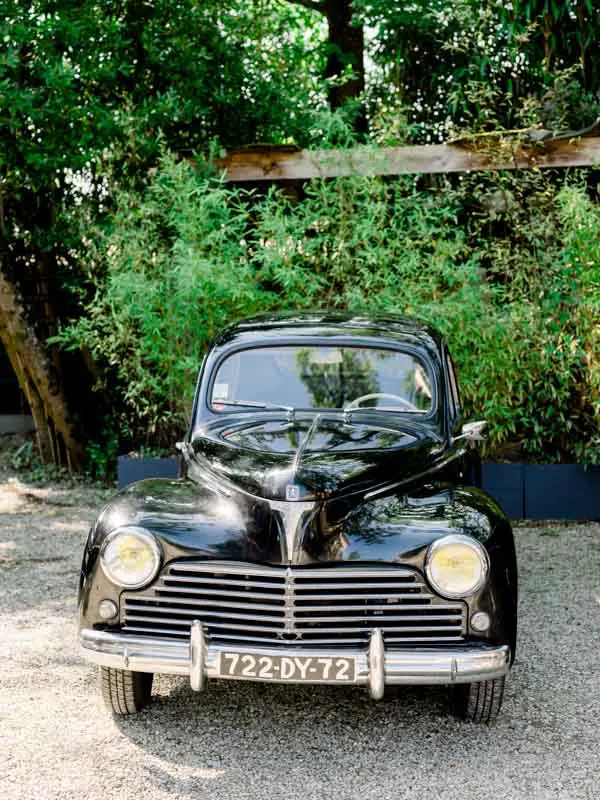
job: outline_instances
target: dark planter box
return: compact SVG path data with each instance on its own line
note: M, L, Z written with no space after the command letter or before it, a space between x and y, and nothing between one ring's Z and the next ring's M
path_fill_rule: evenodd
M591 519L600 519L600 467L571 464L545 465L530 464L524 466L524 516L531 519L557 518L574 520Z
M543 519L564 519L573 520L600 519L600 467L574 464L504 464L484 463L482 471L482 485L499 503L510 518Z
M482 466L482 488L494 497L510 519L518 519L525 517L524 500L524 464L519 463L513 464L501 464L484 462Z
M483 463L482 468L482 487L493 496L511 519L554 519L583 520L600 519L600 467L571 464L547 465L543 464ZM118 487L123 488L136 481L151 477L176 478L179 474L179 461L178 457L164 458L139 458L120 456L118 460Z
M117 481L119 490L124 488L130 484L146 478L177 478L179 474L179 459L176 457L158 458L160 457L148 458L139 458L127 456L119 456L117 460Z

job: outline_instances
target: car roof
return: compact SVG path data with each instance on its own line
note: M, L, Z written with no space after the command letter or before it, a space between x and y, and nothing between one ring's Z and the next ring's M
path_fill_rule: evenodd
M443 340L441 334L429 325L414 318L392 315L368 315L345 312L320 311L311 313L296 313L292 312L257 316L234 323L219 333L212 344L217 347L235 342L250 345L254 343L308 337L315 338L322 336L358 337L378 340L391 344L420 344L430 351L438 352Z

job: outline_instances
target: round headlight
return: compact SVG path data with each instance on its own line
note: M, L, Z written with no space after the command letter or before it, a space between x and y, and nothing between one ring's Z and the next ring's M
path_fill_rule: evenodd
M486 550L475 540L463 535L450 535L437 540L430 546L426 561L426 575L433 589L440 594L447 597L464 597L474 594L483 586L487 578L489 570L489 560Z
M100 560L102 568L109 579L114 583L129 589L140 588L150 582L157 573L161 563L161 552L158 544L153 535L141 528L130 526L115 530L106 538L101 551Z

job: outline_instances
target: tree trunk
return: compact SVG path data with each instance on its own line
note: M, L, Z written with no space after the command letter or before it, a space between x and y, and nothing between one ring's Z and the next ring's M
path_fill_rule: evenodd
M290 0L295 3L324 14L328 23L328 56L325 71L326 79L341 76L348 65L352 67L355 77L341 84L331 86L327 94L332 111L344 105L347 101L357 99L365 89L364 49L364 33L362 25L352 25L353 8L351 0ZM358 133L367 133L367 121L365 109L361 104L355 122L355 128Z
M28 322L23 304L13 283L8 280L0 263L0 336L20 385L29 403L36 427L40 454L43 462L67 467L71 473L81 471L83 467L83 447L77 435L76 426L69 412L65 398L42 344Z
M365 88L364 55L364 32L362 26L352 24L353 9L351 0L326 0L323 9L328 21L328 46L329 50L325 74L328 79L341 75L349 64L351 66L355 77L342 83L329 87L329 103L333 110L342 106L349 100L353 100L359 97ZM367 133L367 123L365 109L361 106L358 110L355 128L360 133Z

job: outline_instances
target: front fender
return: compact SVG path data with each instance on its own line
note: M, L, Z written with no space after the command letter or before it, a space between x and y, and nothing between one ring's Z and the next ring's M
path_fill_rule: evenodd
M517 572L514 540L510 523L497 503L481 489L469 486L452 487L438 483L408 494L393 494L364 501L353 508L343 509L344 499L337 501L337 508L329 508L329 514L332 521L337 517L340 521L331 528L343 542L342 560L363 561L379 561L412 565L424 573L426 554L431 543L445 535L461 533L472 537L486 547L490 560L490 573L488 583L479 593L468 599L470 615L479 610L486 611L492 619L492 625L486 636L491 642L509 642L514 657L516 642L517 596Z
M100 567L98 557L106 536L118 527L133 525L145 528L156 536L162 551L164 564L175 558L194 557L198 558L229 559L237 561L253 560L256 551L267 557L280 553L277 532L271 529L268 511L261 502L249 497L233 497L187 479L168 480L162 479L148 479L133 484L116 496L101 512L90 530L84 551L79 588L79 604L81 617L87 621L90 604L95 607L100 599L111 599L118 603L121 589L110 582Z

